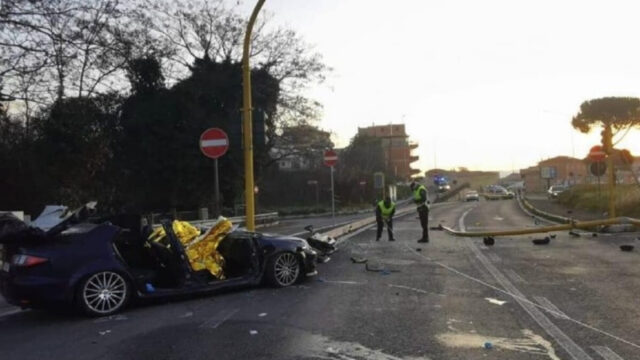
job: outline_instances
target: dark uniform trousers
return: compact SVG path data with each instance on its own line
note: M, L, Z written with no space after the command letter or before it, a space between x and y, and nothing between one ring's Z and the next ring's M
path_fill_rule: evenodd
M377 239L380 239L383 230L384 222L381 216L376 218L377 224ZM386 221L387 225L387 230L389 239L393 239L393 222L392 218L390 218Z
M428 229L429 209L425 203L417 208L422 229L422 240L428 240L429 238Z

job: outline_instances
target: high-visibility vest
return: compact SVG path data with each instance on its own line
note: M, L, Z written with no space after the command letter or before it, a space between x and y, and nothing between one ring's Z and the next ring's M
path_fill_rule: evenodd
M427 191L424 185L420 185L414 190L413 194L414 202L419 206L424 205L426 201L426 197L424 201L421 198L421 194L419 193L423 190L424 190L426 195Z
M378 206L381 212L382 217L386 219L390 218L390 217L392 213L395 209L395 205L392 201L389 207L385 207L384 201L383 200L378 202Z

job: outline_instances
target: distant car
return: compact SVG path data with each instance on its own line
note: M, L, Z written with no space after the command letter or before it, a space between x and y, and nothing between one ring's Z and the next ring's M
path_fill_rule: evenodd
M515 197L515 194L511 191L510 191L499 185L490 185L485 188L485 197L489 200L507 199L511 199Z
M480 197L478 192L474 190L470 190L465 193L464 198L465 201L479 201Z
M564 185L553 185L548 189L547 194L549 199L556 199L558 196L560 194L568 189L568 187Z
M62 221L46 229L29 226L11 215L0 215L0 243L2 247L0 254L0 292L10 304L26 308L75 308L91 316L105 316L120 312L131 299L158 298L205 293L224 289L258 285L265 281L277 287L289 287L307 276L315 275L317 254L305 240L294 237L262 234L244 231L230 231L216 248L224 259L224 279L217 279L206 270L195 271L190 265L182 245L168 220L163 225L168 241L168 245L148 240L149 227L143 228L140 215L122 215L99 221L88 221L85 207L62 217Z
M450 185L448 183L444 183L437 186L437 191L441 193L446 192L450 190Z

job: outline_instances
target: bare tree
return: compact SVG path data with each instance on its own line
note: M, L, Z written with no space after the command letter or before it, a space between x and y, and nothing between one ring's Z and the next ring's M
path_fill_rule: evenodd
M157 44L150 41L144 30L144 23L128 14L128 8L117 0L46 0L34 1L15 0L6 2L0 11L0 74L8 94L24 102L24 111L42 105L48 105L57 100L70 96L81 97L126 89L128 85L124 71L130 59L154 52Z
M206 59L216 62L240 62L242 57L242 48L247 19L239 14L236 7L228 7L220 0L172 1L142 0L141 11L151 19L150 30L154 35L173 45L175 50L168 63L173 65L173 73L165 71L168 78L179 79L184 77L196 60ZM254 65L265 70L278 81L281 89L279 103L279 119L283 126L317 119L320 111L320 104L307 98L302 95L303 90L312 83L323 81L327 68L324 64L320 55L312 50L294 30L282 28L273 28L269 26L269 20L262 17L255 26L252 39L251 58Z

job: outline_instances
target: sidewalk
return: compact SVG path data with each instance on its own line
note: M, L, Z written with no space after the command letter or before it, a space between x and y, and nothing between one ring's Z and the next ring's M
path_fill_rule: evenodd
M578 209L572 209L560 203L555 200L549 199L543 194L528 194L524 196L530 204L536 208L543 211L560 216L584 221L602 219L604 214Z

